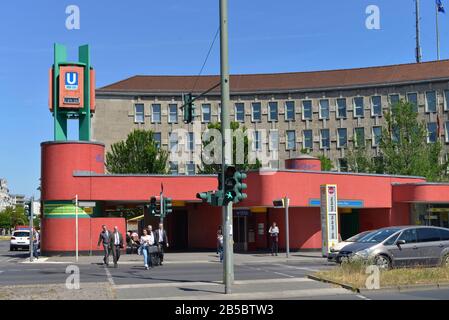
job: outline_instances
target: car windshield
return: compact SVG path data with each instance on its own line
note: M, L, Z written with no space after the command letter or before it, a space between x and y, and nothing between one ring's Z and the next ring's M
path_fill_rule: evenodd
M375 231L372 232L368 234L362 238L358 240L358 242L365 243L379 243L383 241L396 232L400 230L399 228L390 228L386 229L382 229Z
M364 231L366 232L362 232L351 237L345 240L345 242L357 242L366 236L373 231Z
M13 236L14 235L16 237L29 237L29 232L25 232L21 231L23 232L14 232Z

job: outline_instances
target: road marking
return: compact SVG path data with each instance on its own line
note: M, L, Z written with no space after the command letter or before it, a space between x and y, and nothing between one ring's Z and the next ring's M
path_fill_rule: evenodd
M264 300L272 298L278 299L297 298L317 297L321 296L344 295L351 295L351 292L342 288L326 288L322 289L312 289L290 290L263 292L258 292L236 293L227 295L221 294L212 294L180 296L175 296L151 298L133 299L131 300L180 300L178 299L187 300L221 300L225 298L228 300Z
M223 285L222 281L216 281L204 282L200 281L192 282L185 281L183 282L155 283L137 284L114 285L114 288L119 290L126 289L149 288L179 287L192 286L212 286ZM313 282L315 281L307 278L289 278L287 279L262 279L246 280L234 281L235 285L260 284L280 283L305 282Z
M278 272L272 272L275 274L291 278L294 278L294 276Z
M275 264L273 265L280 266L285 267L285 268L301 270L315 272L321 271L319 269L315 269L306 267L298 267L286 265L280 264Z
M357 295L356 296L364 300L372 300L362 295L359 294Z
M106 266L105 268L105 272L109 283L113 286L115 286L115 284L112 276L108 268Z

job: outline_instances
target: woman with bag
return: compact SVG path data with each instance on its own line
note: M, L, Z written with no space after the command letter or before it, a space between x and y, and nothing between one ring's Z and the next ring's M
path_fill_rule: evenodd
M141 245L139 249L142 253L144 258L144 266L147 271L151 266L152 269L152 265L151 256L149 252L149 247L153 245L154 243L154 238L153 236L148 234L148 232L145 228L143 231L143 235L141 236L140 243Z

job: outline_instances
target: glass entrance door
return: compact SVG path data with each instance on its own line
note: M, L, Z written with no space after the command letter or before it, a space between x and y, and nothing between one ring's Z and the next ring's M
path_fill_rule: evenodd
M247 251L248 247L247 232L247 217L245 216L234 216L233 219L233 229L234 251L237 252L243 252Z

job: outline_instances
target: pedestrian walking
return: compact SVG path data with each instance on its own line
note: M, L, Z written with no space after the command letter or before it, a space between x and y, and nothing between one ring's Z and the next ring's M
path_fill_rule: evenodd
M276 223L277 222L273 222L272 226L270 227L269 232L271 240L271 252L272 256L274 255L278 256L278 252L279 234L279 229Z
M99 247L101 243L103 245L104 253L103 264L107 266L109 265L110 245L110 240L111 232L107 229L106 225L102 225L102 230L100 233L98 242L97 247Z
M165 230L164 231L163 223L159 223L159 228L155 233L155 241L158 247L159 251L158 253L160 261L160 265L164 264L163 263L164 255L164 248L168 248L169 246L167 234Z
M32 239L33 243L32 247L33 251L33 256L37 259L39 259L38 246L39 248L40 235L38 231L36 230L34 230Z
M110 244L112 251L114 266L114 268L117 268L119 259L120 259L120 251L123 247L123 237L121 233L119 231L117 226L114 227L114 231L110 236Z
M153 233L149 234L147 229L144 229L140 240L141 246L141 251L143 255L144 259L144 266L146 270L153 267L151 256L150 247L155 245L154 244L154 237Z
M220 259L220 262L223 262L223 236L221 228L217 233L217 239L218 251Z
M222 229L221 224L218 228L217 233L217 248L216 253L219 254L220 250L219 252L220 245L218 239L218 237L221 233L222 235Z

